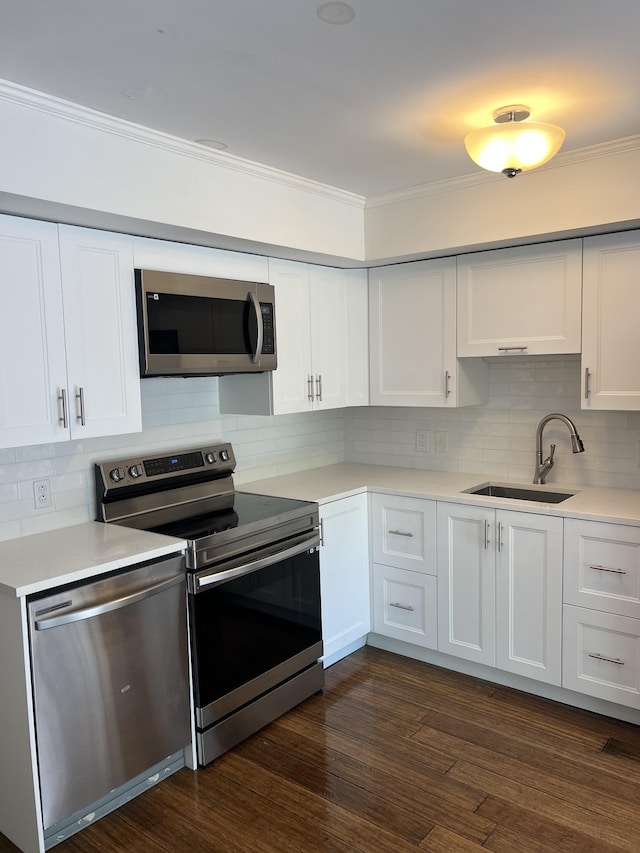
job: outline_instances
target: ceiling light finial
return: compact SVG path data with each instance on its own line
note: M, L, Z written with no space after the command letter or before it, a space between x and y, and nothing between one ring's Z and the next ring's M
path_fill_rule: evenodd
M565 130L552 124L525 121L530 115L529 107L519 104L502 107L493 112L494 125L472 131L465 137L464 142L467 152L473 161L486 170L501 173L511 179L521 172L534 169L549 161L559 150L565 138Z

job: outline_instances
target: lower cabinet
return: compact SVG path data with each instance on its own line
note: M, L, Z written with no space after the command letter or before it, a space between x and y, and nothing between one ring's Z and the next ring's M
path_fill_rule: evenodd
M324 662L325 668L365 643L370 627L370 590L367 495L361 494L324 504L319 507L322 532L322 543L320 551L320 561Z
M563 520L557 517L439 502L437 509L438 571L438 650L453 655L558 686L561 682L562 628L562 574Z
M373 593L373 629L376 633L432 649L437 649L437 581L436 576L379 564L373 564L372 571Z

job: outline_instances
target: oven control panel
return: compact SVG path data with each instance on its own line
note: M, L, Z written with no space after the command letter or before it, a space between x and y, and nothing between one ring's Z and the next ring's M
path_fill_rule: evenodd
M221 475L231 473L235 470L235 458L231 444L225 443L159 456L139 457L115 460L96 464L96 489L104 495L113 490L125 487L141 487L152 482L157 483L186 475L209 472L213 475Z

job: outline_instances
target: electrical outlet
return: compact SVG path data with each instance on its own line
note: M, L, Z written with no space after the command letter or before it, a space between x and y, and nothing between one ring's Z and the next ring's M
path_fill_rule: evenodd
M51 506L51 500L50 481L47 479L34 481L34 500L36 509L46 508Z
M435 451L438 453L444 453L448 452L448 433L445 431L435 431Z
M429 453L430 449L430 434L428 430L416 430L416 441L415 448L417 452Z

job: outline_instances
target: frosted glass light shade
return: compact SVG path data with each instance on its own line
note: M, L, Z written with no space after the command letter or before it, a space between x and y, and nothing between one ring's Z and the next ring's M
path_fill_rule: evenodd
M474 130L467 135L464 141L467 152L473 161L486 170L496 172L513 169L523 171L534 169L549 161L559 150L565 138L565 131L561 128L551 124L532 122L509 122Z

